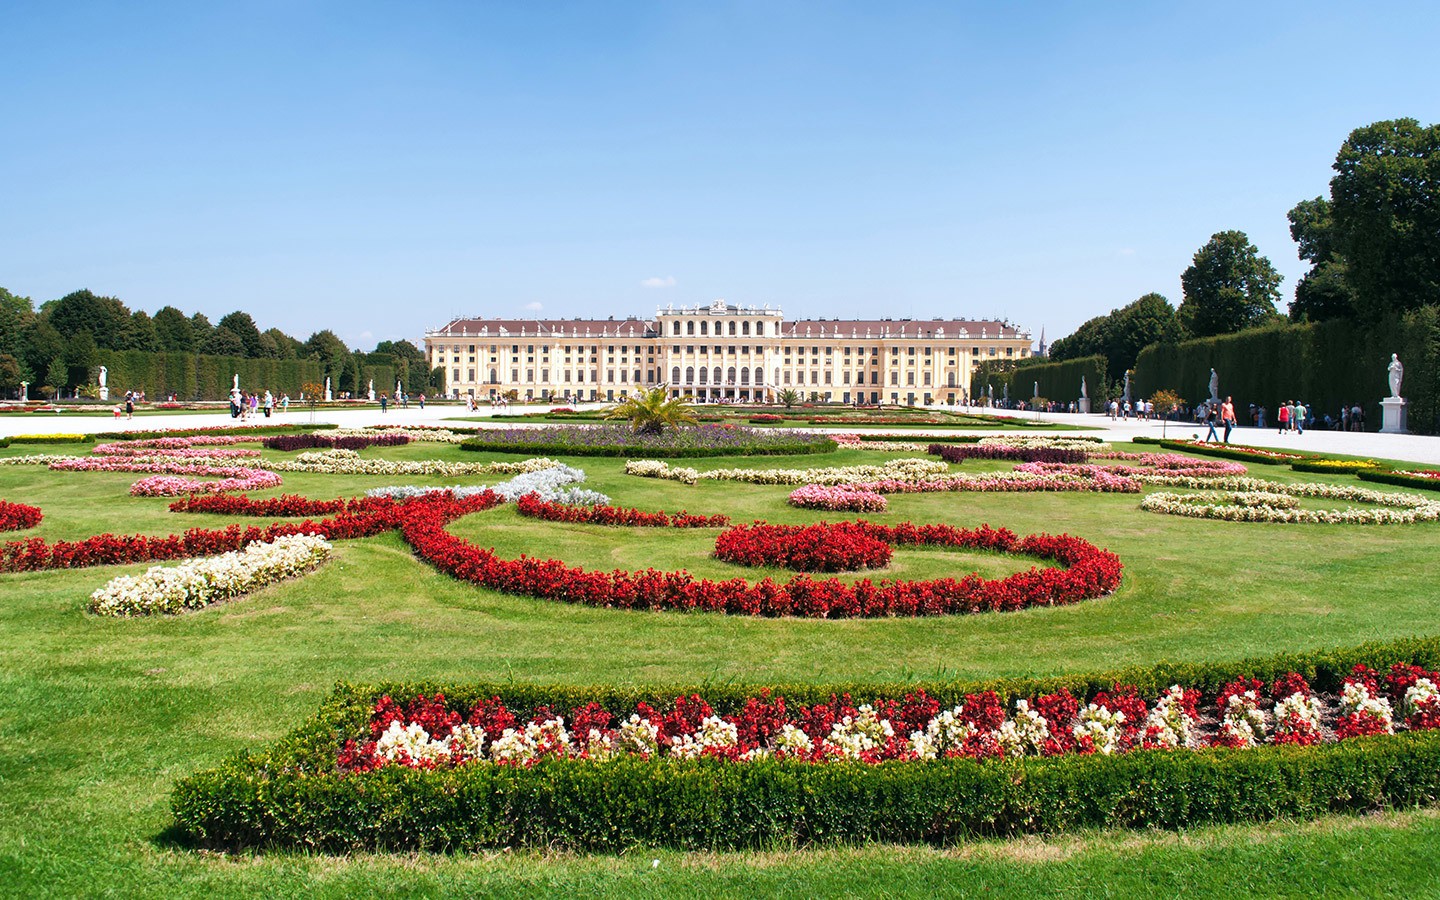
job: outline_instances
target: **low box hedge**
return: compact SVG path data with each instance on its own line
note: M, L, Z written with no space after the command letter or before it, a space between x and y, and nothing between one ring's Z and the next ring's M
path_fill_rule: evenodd
M1378 469L1378 464L1371 460L1343 460L1321 459L1294 460L1291 464L1292 470L1300 472L1319 474L1355 474L1361 471Z
M39 445L81 443L89 443L95 439L92 435L73 433L66 434L58 433L56 434L28 434L14 435L9 438L9 443L18 445L27 444Z
M736 447L655 447L623 444L587 445L540 441L521 443L488 441L483 436L467 439L459 444L460 449L470 451L520 454L530 456L550 455L567 456L670 458L695 458L731 456L784 456L817 454L833 452L838 445L828 438L815 441Z
M1432 491L1440 490L1440 479L1433 479L1405 474L1401 472L1390 470L1378 470L1362 469L1355 473L1361 480Z
M177 835L195 845L211 847L283 847L345 852L364 849L454 851L499 847L537 847L614 851L638 844L712 850L881 841L946 844L977 836L1056 832L1085 827L1184 827L1410 806L1440 799L1440 731L1411 732L1308 747L1267 746L1244 750L1143 751L1114 756L1067 756L977 761L963 758L877 764L617 758L609 761L545 760L529 768L480 764L428 771L390 765L373 772L340 774L335 759L344 738L364 734L377 697L443 693L458 708L498 694L521 717L544 706L563 711L594 701L613 711L699 692L721 713L737 709L760 688L729 684L656 688L593 688L496 683L459 686L428 683L338 687L314 717L261 754L239 754L219 767L179 781L171 797ZM1066 688L1083 698L1121 681L1153 694L1176 682L1212 694L1239 676L1269 679L1297 670L1318 690L1335 690L1357 662L1381 669L1402 661L1433 668L1440 660L1440 640L1428 637L1226 663L1170 664L1085 675L972 682L772 686L793 702L819 702L846 691L858 701L923 689L947 706L975 691L993 689L1010 698Z
M1268 465L1289 465L1297 459L1269 457L1246 452L1242 449L1229 449L1224 446L1200 445L1182 441L1162 440L1156 442L1161 448L1176 451ZM1319 459L1319 457L1309 456L1302 454L1301 459ZM1262 450L1269 448L1255 448Z
M317 423L315 424L286 424L251 426L246 425L201 427L193 428L113 432L104 432L95 434L94 439L106 441L144 440L170 437L189 437L213 435L233 435L254 436L258 439L264 436L339 428L335 423Z

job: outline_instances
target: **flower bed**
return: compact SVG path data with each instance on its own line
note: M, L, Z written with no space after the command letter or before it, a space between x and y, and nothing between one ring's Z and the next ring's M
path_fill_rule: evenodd
M889 545L873 536L863 523L843 522L838 524L820 523L802 526L757 524L737 526L719 534L715 544L715 558L736 564L755 567L775 567L804 572L839 572L883 568L889 564L892 554Z
M264 435L304 432L338 428L335 424L322 423L318 424L282 424L239 426L211 426L177 429L104 432L93 435L98 440L125 441L180 438L187 437L234 436L249 440L258 440Z
M811 484L792 491L787 499L790 504L796 507L832 511L883 512L888 508L888 502L884 496L872 491L858 490L848 486L826 486Z
M408 444L411 439L407 434L392 432L361 434L341 434L333 435L313 433L305 434L280 435L263 438L263 444L266 448L283 451L292 451L304 449L329 448L357 451L373 446L396 446Z
M1391 471L1366 469L1355 472L1359 480L1389 484L1430 491L1440 490L1440 470L1399 470Z
M0 500L0 531L12 531L29 529L38 526L43 518L42 511L37 507Z
M879 465L863 465L802 469L763 469L725 468L702 472L686 467L672 467L661 460L634 460L627 462L624 470L626 475L674 480L693 485L701 479L767 484L840 484L866 479L914 480L947 472L949 466L943 462L919 459L898 459Z
M1207 480L1246 475L1247 471L1244 465L1234 462L1198 459L1177 454L1150 454L1110 453L1100 455L1106 458L1133 460L1135 465L1124 463L1100 464L1095 463L1075 464L1043 462L1023 463L1015 467L1015 471L1040 475L1074 475L1089 478L1104 474L1155 483L1169 483L1176 478Z
M746 428L726 425L672 428L658 435L637 434L629 426L607 424L592 426L546 426L538 428L485 430L460 444L463 450L532 454L553 453L558 455L611 456L644 455L662 457L694 457L768 455L797 455L832 452L837 446L828 437L801 432Z
M1308 459L1310 460L1297 460L1291 463L1291 468L1296 471L1309 473L1332 474L1354 474L1364 470L1373 470L1382 468L1379 462L1370 459L1360 460Z
M327 851L534 847L618 851L637 844L694 849L731 849L841 842L951 843L975 837L1110 827L1181 828L1431 803L1440 793L1440 745L1434 696L1440 645L1429 639L1224 664L1177 664L1049 679L908 685L721 685L591 689L507 683L438 687L400 684L338 688L313 718L278 743L179 782L171 799L178 831L192 844L215 847L290 847Z
M748 421L752 424L779 424L784 422L785 418L781 415L767 414L757 414L749 417Z
M239 469L249 474L226 477L216 480L201 480L181 478L167 475L158 475L140 479L131 485L130 492L132 496L164 497L191 494L214 494L267 489L280 486L283 482L281 477L271 472ZM210 474L219 474L213 470Z
M520 515L549 521L629 527L664 527L685 528L724 527L730 524L728 517L722 515L708 516L691 515L683 511L673 515L662 512L648 512L605 505L586 506L545 500L535 493L527 493L517 500L517 510Z
M1055 437L1039 435L1022 435L988 436L979 438L978 443L983 446L1002 446L1026 449L1054 449L1077 450L1092 453L1105 447L1104 440L1098 437L1080 436Z
M1198 441L1159 440L1154 442L1165 449L1265 464L1286 465L1298 460L1316 459L1313 455L1285 452L1241 445Z
M40 445L55 444L88 443L93 439L90 435L75 433L57 433L53 434L23 434L10 436L7 441L11 444L31 444Z
M557 561L526 557L507 561L446 531L445 525L469 511L455 501L426 499L405 505L401 514L401 535L423 559L452 576L505 593L609 608L724 612L729 614L834 618L959 614L1067 604L1108 594L1119 585L1122 567L1117 556L1071 536L1032 535L1018 539L1012 532L984 527L971 531L939 525L866 526L884 542L983 549L1028 555L1060 563L1064 568L1033 569L993 581L975 575L926 581L858 581L848 586L837 579L816 580L802 574L780 585L767 578L753 585L739 578L719 582L695 578L685 571L592 572Z
M1043 475L1026 472L1003 472L978 475L954 474L923 478L917 480L885 479L841 485L846 489L879 493L994 492L1020 493L1029 492L1064 492L1139 493L1142 485L1138 480L1100 471L1088 475L1064 474Z
M134 616L160 613L175 614L246 594L272 583L307 573L329 557L331 545L316 534L292 534L269 541L251 543L242 549L203 559L190 560L173 567L156 566L139 576L118 576L92 594L89 605L91 613L114 616Z
M1155 492L1143 498L1139 507L1148 511L1195 518L1219 519L1228 521L1321 524L1409 524L1440 519L1440 503L1415 495L1376 491L1364 488L1313 483L1290 484L1251 479L1229 479L1226 485L1234 490L1193 494ZM1297 504L1273 500L1277 495L1281 498L1310 497L1376 504L1386 508L1374 509L1353 507L1331 510L1314 510L1299 508Z
M961 446L938 444L930 444L926 452L940 457L948 462L959 463L969 459L996 460L1013 460L1054 464L1076 464L1086 462L1087 452L1076 449L1063 449L1047 447L1022 447L982 442L972 446Z
M912 441L903 441L895 440L892 436L877 440L870 440L859 434L834 434L830 436L841 449L854 450L866 450L874 452L907 453L926 453L930 445L917 443Z
M520 462L468 463L454 463L435 460L400 461L361 458L354 450L332 449L300 453L293 461L265 460L256 464L273 471L351 475L420 476L441 476L448 477L490 474L516 474L560 466L558 462L544 458L524 460Z

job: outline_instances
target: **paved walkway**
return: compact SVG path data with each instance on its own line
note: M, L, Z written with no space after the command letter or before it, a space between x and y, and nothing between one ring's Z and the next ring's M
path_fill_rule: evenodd
M1275 429L1244 427L1232 432L1232 443L1307 452L1332 453L1440 465L1440 437L1308 430L1302 435L1278 433ZM110 416L68 413L0 414L0 436L31 433L93 433L106 431L171 429L205 427L228 427L236 424L224 410L213 414L150 415L117 421ZM396 425L482 425L492 412L488 405L469 415L462 407L428 405L423 411L414 403L407 409L393 407L383 415L376 409L328 409L315 411L313 421L356 427L379 424ZM1163 433L1160 421L1110 420L1106 415L1042 414L1039 421L1097 428L1101 431L1073 431L1124 442L1138 435L1158 437ZM1206 429L1191 423L1168 423L1164 429L1166 436L1180 438L1204 436ZM262 424L311 423L312 413L296 408L287 414L253 421ZM1033 422L1036 415L1016 413L1014 419ZM894 428L896 432L926 433L924 429ZM1046 434L1068 433L1062 429L1044 429ZM512 412L534 411L535 407L516 407ZM461 418L480 420L463 423L446 420ZM952 434L953 430L930 430L934 434ZM496 423L496 427L518 427L512 423ZM599 408L596 403L575 408Z

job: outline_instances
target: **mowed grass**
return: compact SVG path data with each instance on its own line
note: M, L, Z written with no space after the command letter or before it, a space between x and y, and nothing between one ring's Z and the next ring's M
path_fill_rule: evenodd
M143 570L146 565L0 576L0 886L13 895L277 895L664 894L685 895L948 894L1000 891L1040 894L1232 893L1426 895L1437 891L1432 860L1440 823L1430 812L1170 834L1095 833L1059 838L974 843L951 849L874 847L765 854L693 855L639 851L614 858L540 855L310 857L291 853L215 857L164 842L170 784L237 751L271 742L306 717L335 682L411 679L602 683L770 682L971 677L1095 670L1166 659L1213 660L1435 632L1438 593L1433 576L1440 526L1364 527L1254 525L1190 520L1141 512L1134 495L947 494L891 496L891 511L868 518L1072 533L1119 553L1126 566L1125 584L1114 596L1066 608L966 617L863 621L773 620L591 609L505 596L454 582L415 560L396 534L339 544L335 559L315 574L194 615L129 621L93 618L83 611L87 595L117 573ZM503 554L553 556L584 567L684 567L710 578L767 575L707 558L716 532L602 528L535 522L502 507L455 522L454 532ZM224 517L170 514L165 500L129 498L130 474L51 472L42 468L0 466L0 498L40 505L47 515L39 530L1 537L78 538L101 532L162 534L228 522ZM621 505L796 523L847 518L792 509L784 501L791 487L705 482L695 486L623 476L619 459L569 459ZM1000 575L1030 565L1018 557L904 549L884 576ZM503 478L427 479L286 474L282 492L332 498L394 483L493 483ZM894 456L845 451L820 457L698 461L698 469L747 464L763 468L881 462ZM504 459L423 443L365 455L474 461ZM1253 466L1256 475L1298 481L1283 467ZM966 463L963 470L1004 469L1002 464ZM1347 476L1301 476L1353 484ZM85 452L80 445L38 452Z

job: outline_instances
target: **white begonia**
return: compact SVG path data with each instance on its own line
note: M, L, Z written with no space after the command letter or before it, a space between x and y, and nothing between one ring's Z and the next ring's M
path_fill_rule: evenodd
M825 737L824 745L846 759L858 759L864 752L883 748L894 733L890 720L880 718L871 705L866 704L859 707L855 716L846 716L832 725L830 734Z
M1333 524L1406 524L1440 519L1440 502L1413 494L1380 491L1352 486L1317 483L1281 483L1242 477L1205 480L1186 477L1146 476L1143 480L1158 484L1219 489L1230 493L1222 498L1209 494L1187 495L1170 492L1156 492L1142 498L1141 509L1172 515L1246 522ZM1313 510L1294 507L1286 508L1262 502L1258 497L1265 494L1276 494L1294 498L1333 499L1373 504L1386 508L1376 509L1355 507L1327 510Z
M763 484L841 484L875 479L912 481L948 472L948 464L942 461L922 459L898 459L879 465L863 465L802 469L763 469L725 468L699 472L692 468L672 468L666 462L657 460L637 460L626 462L625 473L629 475L675 480L694 485L699 479L730 481Z
M773 739L775 750L790 755L807 755L813 750L813 742L808 734L802 729L786 722L775 735Z
M1254 746L1263 742L1267 734L1267 727L1263 711L1259 708L1260 696L1254 689L1230 695L1221 717L1220 732L1234 739L1244 746Z
M978 441L978 446L991 447L1005 447L1019 449L1060 449L1090 451L1100 450L1106 446L1099 438L1079 437L1052 437L1036 435L985 436Z
M470 463L457 463L434 460L391 460L362 458L356 451L341 449L327 449L302 453L292 460L279 460L267 459L248 461L247 465L274 471L356 475L461 476L495 474L519 474L557 467L562 464L547 458L534 458L516 462Z
M1307 730L1302 726L1308 726L1308 730L1318 732L1321 724L1321 708L1318 699L1296 692L1278 701L1274 710L1275 730L1277 734L1289 734Z
M1178 685L1173 685L1159 697L1147 716L1146 725L1146 739L1153 745L1165 748L1193 748L1196 744L1196 722L1186 711L1184 705L1184 690Z
M589 729L585 744L586 753L590 759L598 761L610 759L618 755L619 751L612 736L608 733L593 727Z
M648 719L643 719L637 714L633 714L625 721L618 728L619 748L623 752L650 757L656 754L659 748L658 740L659 728Z
M1405 691L1402 708L1406 717L1416 714L1420 711L1422 706L1435 706L1440 695L1440 689L1431 679L1421 677Z
M507 728L499 738L491 742L490 757L497 762L524 763L532 762L543 755L568 756L573 747L562 717L556 717L539 723L530 723L520 729Z
M447 742L433 740L427 731L416 722L404 727L398 722L392 722L388 728L376 742L376 751L378 755L390 761L403 761L407 758L415 762L449 762L451 755L450 747Z
M736 725L717 716L712 715L703 719L698 730L692 734L671 737L671 755L683 759L695 759L703 756L706 750L738 746L738 730Z
M1016 710L1013 718L1006 720L995 733L996 740L1005 750L1008 756L1037 755L1042 752L1045 744L1051 735L1049 724L1042 714L1031 708L1028 700L1019 698L1016 702Z
M1078 739L1088 736L1092 740L1095 751L1105 755L1113 754L1118 748L1125 716L1122 712L1116 711L1091 703L1081 710L1073 730L1074 736Z
M154 566L141 575L116 577L92 594L88 608L95 614L121 616L146 615L156 613L174 614L245 594L272 583L307 572L328 558L333 547L323 538L312 534L283 536L269 542L255 542L241 549L211 557L188 560L173 566Z
M1351 682L1344 685L1339 703L1343 715L1359 715L1375 719L1383 723L1387 734L1393 732L1393 711L1388 698L1373 695L1363 684Z
M449 739L449 744L452 754L459 752L471 759L483 759L484 740L486 736L483 728L465 723L452 727Z
M911 741L917 753L923 756L921 744L933 756L942 756L948 752L961 750L966 742L975 732L974 727L963 719L963 706L957 706L950 710L943 710L928 722L923 734L924 742L915 741L916 734L912 734Z

